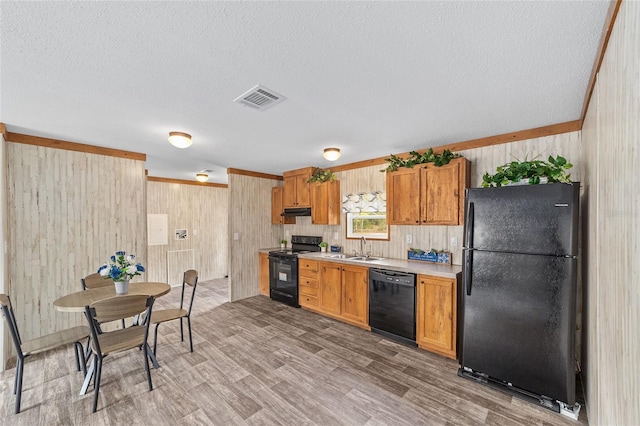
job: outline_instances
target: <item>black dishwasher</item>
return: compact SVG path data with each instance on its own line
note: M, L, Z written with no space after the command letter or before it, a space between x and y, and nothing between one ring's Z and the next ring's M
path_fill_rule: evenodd
M408 345L417 346L416 339L416 315L415 311L416 289L416 275L411 273L370 268L369 273L369 324L372 331Z

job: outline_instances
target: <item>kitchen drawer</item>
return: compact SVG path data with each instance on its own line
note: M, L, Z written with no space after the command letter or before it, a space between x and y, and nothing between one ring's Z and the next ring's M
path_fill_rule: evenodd
M301 294L299 297L299 304L304 307L313 307L317 308L319 305L318 301L318 297L309 296Z
M304 270L300 269L298 273L300 282L304 282L306 280L317 280L318 278L318 272L314 271Z
M318 280L316 277L299 276L299 285L303 285L317 289L319 287Z
M316 272L318 271L318 261L316 260L304 259L299 259L299 271L301 272L305 271Z
M303 284L299 284L299 293L302 295L312 296L317 297L318 295L318 289L317 284L315 287L308 285Z

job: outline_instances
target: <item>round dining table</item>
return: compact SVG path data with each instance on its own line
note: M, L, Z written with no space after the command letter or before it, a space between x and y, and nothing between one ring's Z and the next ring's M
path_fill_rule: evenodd
M56 299L53 303L55 309L62 312L84 312L86 307L96 301L121 296L116 294L114 285L110 285L102 287L75 292ZM158 297L162 296L170 292L171 288L170 284L159 282L138 282L129 284L129 288L128 295L144 295ZM84 382L80 391L80 395L86 394L89 385L95 369L95 357L92 361L87 371ZM146 348L147 353L153 364L154 368L159 368L158 361L147 343Z
M80 291L66 295L55 300L53 303L55 309L62 312L84 312L84 308L96 301L118 296L115 291L115 286L106 286L97 288ZM160 297L170 292L171 288L169 284L161 282L138 282L134 283L130 283L128 295L151 295L155 297Z

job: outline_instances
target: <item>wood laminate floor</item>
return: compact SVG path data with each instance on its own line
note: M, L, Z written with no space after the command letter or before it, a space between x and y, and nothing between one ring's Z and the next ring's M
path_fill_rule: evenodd
M77 395L83 379L76 370L72 347L30 358L26 361L22 413L13 415L15 398L12 393L15 368L0 374L0 424L7 425L195 425L469 425L480 424L513 425L570 425L587 424L584 406L577 422L532 404L458 377L456 362L422 350L401 345L377 335L301 309L295 309L259 296L232 303L227 302L227 279L199 282L192 320L195 353L190 353L188 341L180 342L178 322L162 324L159 331L158 356L161 367L151 372L155 390L148 391L141 352L132 351L107 357L104 363L98 413L91 414L93 394ZM177 306L180 294L177 288L156 301L155 309Z

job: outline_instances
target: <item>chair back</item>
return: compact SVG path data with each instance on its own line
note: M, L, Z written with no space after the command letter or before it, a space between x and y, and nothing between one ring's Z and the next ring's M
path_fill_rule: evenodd
M81 282L83 290L91 289L109 286L113 286L114 284L113 280L109 278L104 278L98 273L94 273L82 278L81 277Z
M20 359L24 359L24 354L21 347L22 341L19 333L15 316L9 296L5 294L0 294L0 307L2 311L3 316L7 322L8 326L11 336L13 342L17 353Z
M100 323L105 322L113 321L138 315L149 308L153 302L153 296L141 295L126 295L122 296L117 296L96 301L90 305L92 312L92 317Z
M149 323L146 319L150 318L154 300L154 296L138 295L124 295L101 300L95 302L90 305L85 307L85 311L89 324L92 337L92 343L96 352L100 353L98 334L102 334L100 327L100 323L108 322L136 316L144 312L145 322L141 325L134 325L134 327L145 327L145 332L144 341L146 342L148 334Z
M198 278L198 274L196 270L187 270L183 276L183 281L181 299L180 308L182 309L184 305L185 284L192 287L191 296L189 304L188 313L190 315L194 300L195 294Z

